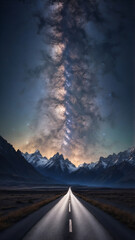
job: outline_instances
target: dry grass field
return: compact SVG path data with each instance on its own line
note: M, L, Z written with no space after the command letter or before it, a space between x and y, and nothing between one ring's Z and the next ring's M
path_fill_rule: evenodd
M111 215L118 220L125 224L130 228L135 230L135 189L109 189L103 188L97 189L99 188L91 189L86 188L84 189L74 189L74 193L78 196L84 200L101 209Z
M16 222L22 218L35 211L46 204L52 201L65 194L66 190L60 189L47 189L45 190L0 190L0 230L2 230L12 225Z

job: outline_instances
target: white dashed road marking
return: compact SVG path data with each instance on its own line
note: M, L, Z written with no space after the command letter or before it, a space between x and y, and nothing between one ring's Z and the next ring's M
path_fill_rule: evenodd
M69 219L69 232L72 232L72 221L73 220Z
M71 212L71 204L69 202L69 212Z

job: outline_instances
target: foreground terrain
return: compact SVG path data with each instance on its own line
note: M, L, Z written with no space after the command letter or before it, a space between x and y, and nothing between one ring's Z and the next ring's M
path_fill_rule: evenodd
M131 230L116 220L114 218L98 208L90 204L86 201L75 195L85 193L89 189L73 189L73 193L70 188L64 195L49 203L24 218L6 230L2 231L0 234L0 239L3 240L22 240L20 239L27 240L58 240L85 240L83 239L90 240L135 240L135 231ZM102 189L91 190L88 191L95 191L102 192ZM108 195L105 189L102 194L99 195ZM97 193L93 196L98 195ZM65 192L63 190L62 194ZM40 196L42 196L42 192Z
M108 213L126 225L130 228L135 230L135 189L120 189L94 188L96 189L88 188L77 188L79 189L74 189L74 191L75 195L79 197L97 207Z
M48 189L38 189L32 190L28 189L24 190L25 189L15 190L0 190L0 230L2 230L8 227L29 214L43 206L48 203L58 198L59 197L64 195L66 191L66 188L60 188L56 189L50 188Z

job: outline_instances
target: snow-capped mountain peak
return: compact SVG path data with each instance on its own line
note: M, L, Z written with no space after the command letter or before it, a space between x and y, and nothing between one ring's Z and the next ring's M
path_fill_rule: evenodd
M91 179L91 181L95 181L92 179L98 178L98 176L102 176L104 180L103 176L109 172L113 173L114 169L123 169L120 171L125 171L124 169L128 168L130 170L135 167L135 148L131 148L123 152L116 154L109 155L108 157L100 157L99 161L90 163L85 163L81 164L77 167L71 162L67 159L66 158L65 160L63 155L58 153L58 152L52 157L48 160L47 158L42 156L38 149L34 153L30 154L26 152L25 154L22 154L28 162L32 164L35 168L38 171L44 175L53 178L57 181L68 183L68 181L77 181L76 179L80 179L78 181L82 181L83 177L85 181L89 181L86 179ZM112 175L115 180L115 175L116 174Z
M117 154L114 153L105 158L104 157L100 157L99 161L97 163L96 168L97 168L101 167L105 169L105 168L109 168L109 167L118 165L122 163L123 162L127 162L131 164L131 165L135 165L135 148L131 148L123 152L121 152Z
M97 163L98 162L85 163L84 161L84 163L79 165L78 168L84 168L87 169L85 168L91 169L95 167Z
M49 159L48 166L50 167L55 166L55 168L59 168L63 171L61 172L67 172L71 173L71 172L76 170L76 168L74 164L67 159L64 159L63 155L58 153L56 153L53 157Z
M23 157L30 163L35 167L42 166L46 164L48 160L46 157L42 157L42 156L39 150L36 150L34 153L30 154L26 152L27 153L22 153Z
M80 164L78 167L78 168L87 167L88 165L88 164L84 162L85 163Z
M56 171L57 173L58 174L69 174L74 171L76 170L76 166L71 162L67 159L64 159L63 155L58 153L58 152L52 157L48 160L46 157L42 157L41 152L40 154L39 150L36 150L34 153L30 154L27 153L27 151L24 155L22 152L22 154L29 163L30 163L37 169L41 172L47 174L50 172L53 174L55 174Z
M126 151L130 154L134 152L135 152L135 147L132 147L130 148Z
M34 154L39 155L41 155L40 151L37 149Z

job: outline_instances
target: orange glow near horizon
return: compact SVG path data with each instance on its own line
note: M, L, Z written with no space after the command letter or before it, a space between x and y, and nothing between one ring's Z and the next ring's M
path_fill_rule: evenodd
M72 155L68 156L59 151L60 150L47 149L44 151L40 149L40 147L37 148L28 146L28 144L19 146L18 143L16 146L16 144L13 146L17 152L18 148L21 151L25 153L26 152L30 153L30 154L35 152L38 149L43 157L45 156L46 157L49 159L54 156L58 151L60 153L58 154L63 154L65 160L67 157L77 168L78 166L79 165L85 162L89 163L94 161L94 158L91 162L90 159L85 159L84 157L82 161L82 157L80 157L77 153L77 151L74 151L74 155Z

